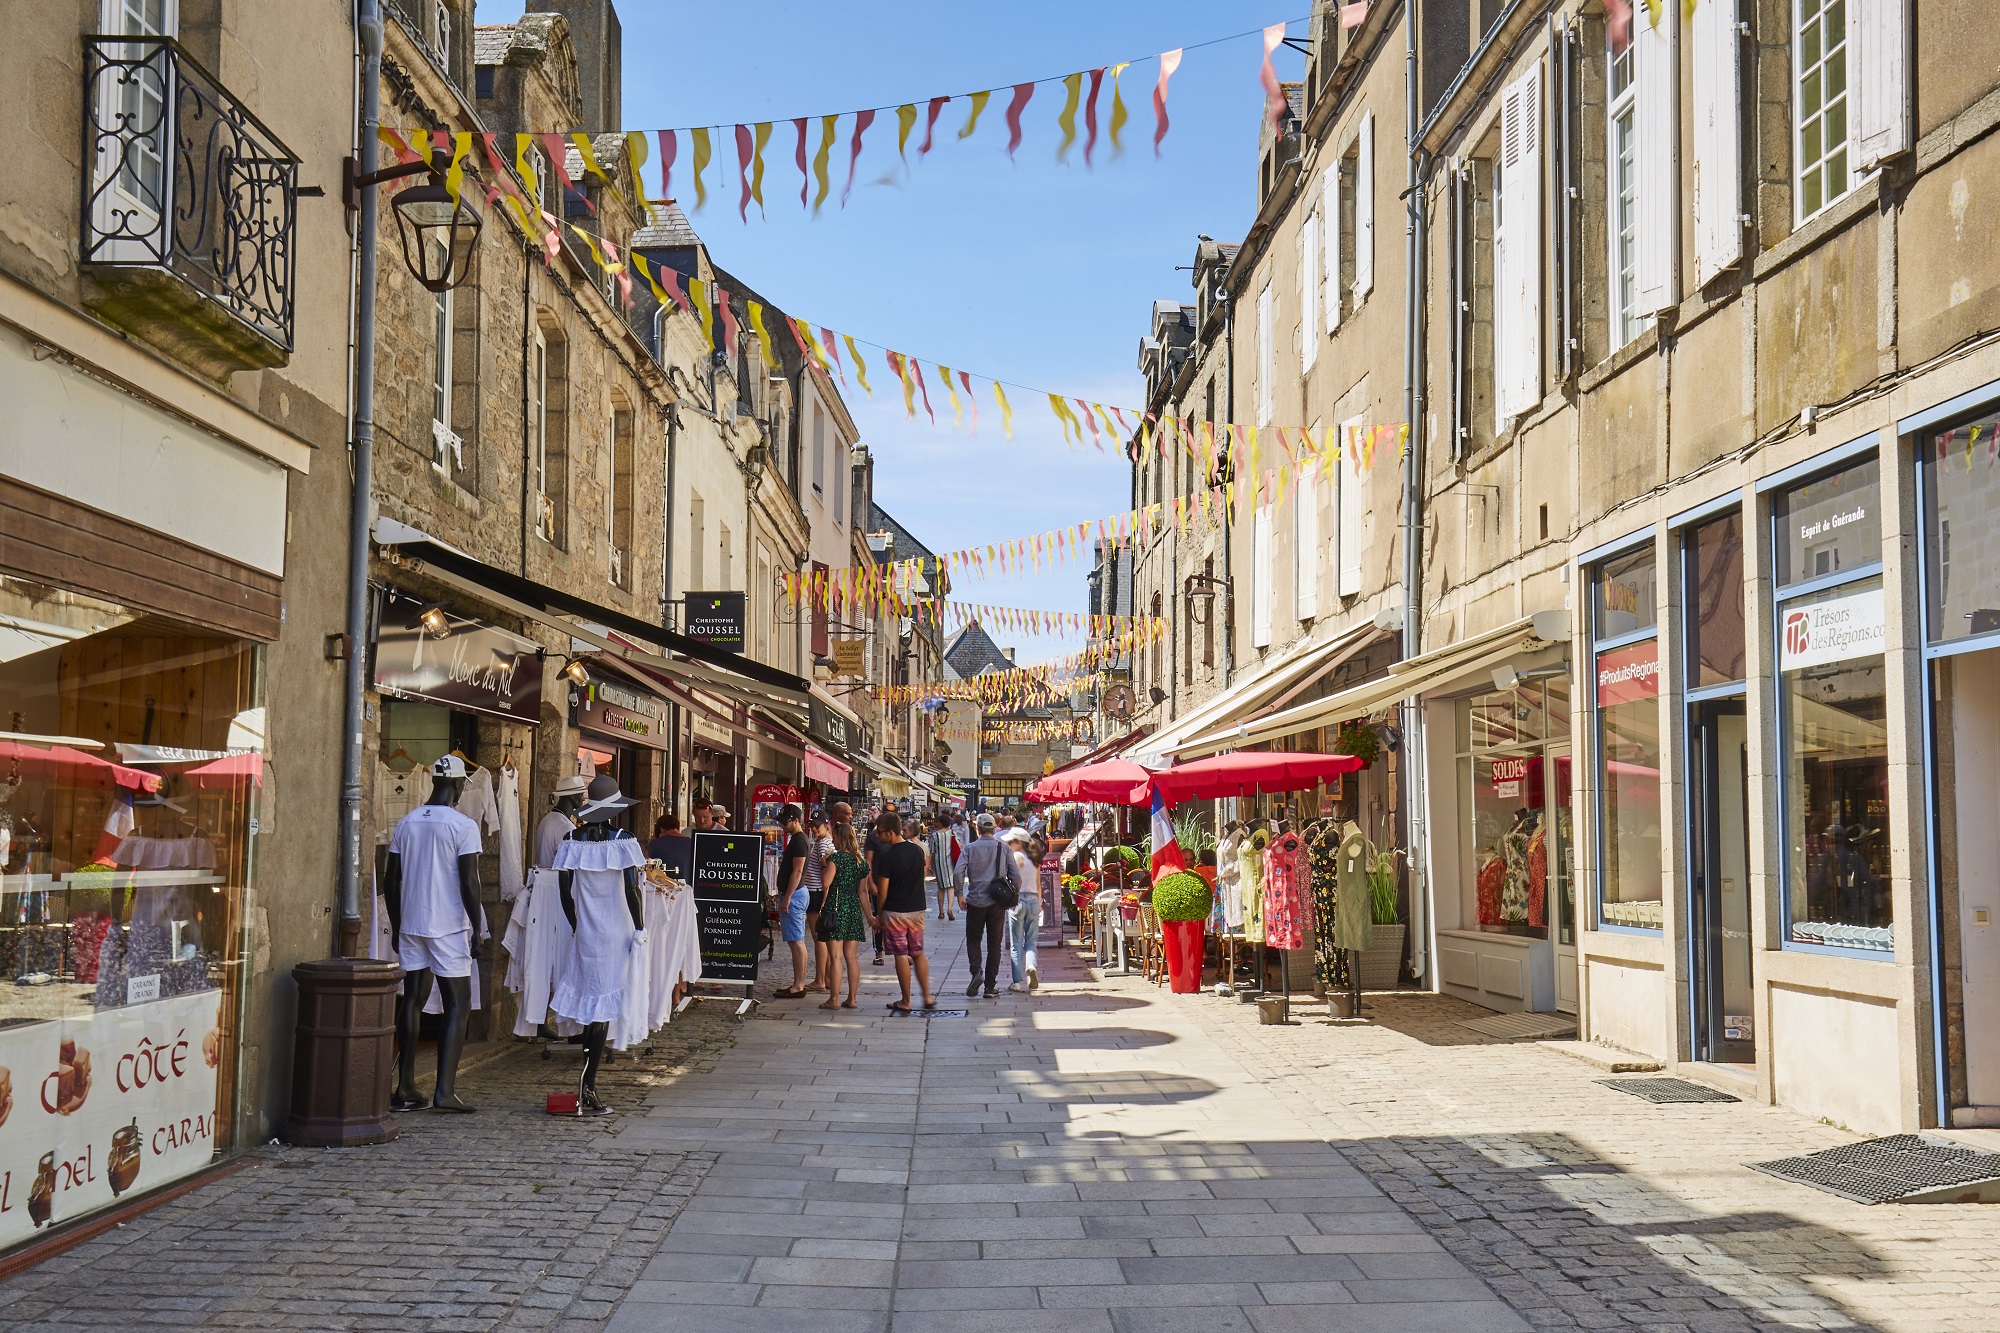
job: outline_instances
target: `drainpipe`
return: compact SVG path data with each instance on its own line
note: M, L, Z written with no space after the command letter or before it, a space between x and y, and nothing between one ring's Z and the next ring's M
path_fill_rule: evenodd
M1421 654L1422 498L1425 393L1423 304L1427 234L1422 190L1429 174L1429 156L1417 144L1421 100L1418 82L1416 4L1405 1L1407 155L1404 410L1409 427L1408 447L1404 460L1402 649L1405 660ZM1403 774L1408 834L1408 891L1411 919L1410 963L1413 976L1424 980L1431 955L1427 864L1428 765L1421 703L1405 700L1401 706Z
M360 944L360 880L363 731L374 430L378 189L358 190L358 287L355 300L355 362L351 464L352 476L345 631L347 646L343 685L343 715L339 837L341 845L338 883L339 955L355 958ZM364 177L376 169L383 31L379 0L356 0L356 25L363 48L360 133L356 146L357 174Z
M1235 664L1234 639L1235 633L1233 567L1233 543L1231 539L1232 506L1225 502L1222 506L1222 532L1225 623L1224 646L1224 689L1231 684ZM1218 299L1223 302L1225 323L1225 407L1224 414L1225 422L1234 423L1234 370L1233 299L1228 287L1218 288Z

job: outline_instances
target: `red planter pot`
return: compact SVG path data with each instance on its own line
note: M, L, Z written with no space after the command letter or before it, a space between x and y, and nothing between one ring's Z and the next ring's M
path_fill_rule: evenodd
M1205 921L1162 921L1161 926L1171 989L1174 993L1196 993L1200 988L1204 956Z

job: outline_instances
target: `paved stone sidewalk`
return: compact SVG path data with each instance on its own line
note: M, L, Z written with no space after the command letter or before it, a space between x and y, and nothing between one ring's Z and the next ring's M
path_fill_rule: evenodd
M565 1050L545 1062L526 1044L462 1073L460 1086L477 1115L401 1115L402 1136L392 1144L345 1150L259 1149L250 1166L164 1205L0 1284L0 1327L57 1330L135 1326L321 1330L597 1329L644 1266L714 1155L667 1144L605 1144L599 1125L550 1118L540 1110L545 1093L573 1082L579 1058ZM637 1107L649 1091L709 1062L741 1029L715 1007L663 1029L649 1058L620 1057L600 1073L600 1086L614 1106Z
M962 955L943 930L933 937L946 1003L971 1009L970 1017L897 1018L884 1013L886 991L873 972L863 1008L832 1014L798 1003L753 1024L713 1071L680 1085L645 1117L619 1125L614 1141L715 1152L716 1163L611 1322L611 1333L960 1333L1134 1333L1189 1329L1267 1333L1506 1333L1529 1326L1261 1080L1230 1033L1208 1031L1193 1015L1204 1000L1091 981L1069 950L1043 953L1047 986L1039 996L965 1000Z

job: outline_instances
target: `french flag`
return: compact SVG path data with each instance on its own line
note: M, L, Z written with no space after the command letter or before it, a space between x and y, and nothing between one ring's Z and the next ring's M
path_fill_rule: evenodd
M1152 847L1150 874L1153 883L1157 884L1164 874L1185 869L1186 865L1182 851L1179 846L1167 806L1160 792L1156 787L1152 794L1151 817L1151 839Z

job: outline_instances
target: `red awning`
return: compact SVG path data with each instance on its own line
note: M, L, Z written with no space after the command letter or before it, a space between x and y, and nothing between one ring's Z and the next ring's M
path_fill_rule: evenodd
M1046 775L1027 789L1023 799L1037 803L1050 803L1066 801L1089 801L1127 805L1150 804L1150 770L1125 760L1109 760Z
M228 755L187 771L187 779L197 786L223 786L250 782L261 788L263 783L264 759L262 752L247 751L239 754Z
M808 745L804 757L804 775L806 780L820 783L830 788L844 791L850 788L851 768L815 746Z
M1152 783L1169 803L1306 789L1365 766L1362 760L1350 755L1297 752L1254 752L1240 751L1206 758L1152 774Z
M0 759L28 774L32 774L44 780L70 780L96 785L111 783L138 791L153 792L159 788L162 780L159 775L115 763L68 746L54 745L44 747L10 740L0 742Z

